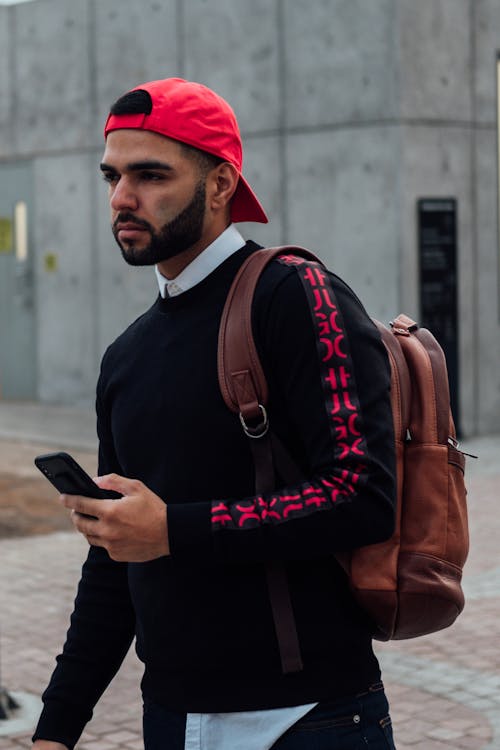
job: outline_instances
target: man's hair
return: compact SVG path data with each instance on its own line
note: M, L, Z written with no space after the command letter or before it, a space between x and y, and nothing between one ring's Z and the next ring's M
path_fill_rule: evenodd
M110 114L114 115L143 114L151 114L153 106L152 100L148 91L139 89L127 93L120 97L111 107ZM177 141L180 145L186 156L196 163L199 169L201 176L204 177L213 169L224 162L224 159L192 146L181 141Z

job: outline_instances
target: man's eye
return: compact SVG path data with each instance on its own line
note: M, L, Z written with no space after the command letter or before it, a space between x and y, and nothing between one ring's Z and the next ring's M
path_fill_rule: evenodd
M113 184L118 180L118 176L116 173L108 172L103 172L102 175L104 181L109 184Z
M163 180L164 179L164 175L160 173L154 172L144 171L146 172L141 172L141 179L148 182L158 182Z

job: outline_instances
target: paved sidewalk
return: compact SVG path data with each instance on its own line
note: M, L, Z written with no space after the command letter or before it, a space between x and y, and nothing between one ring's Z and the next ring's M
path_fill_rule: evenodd
M95 425L96 418L93 406L86 408L78 408L62 406L55 406L31 402L13 402L0 400L0 439L17 442L44 443L49 451L50 447L56 445L67 450L76 448L95 452L97 444Z
M500 519L496 500L500 493L500 436L464 441L464 450L480 455L479 461L468 460L469 507L471 530L471 552L465 573L466 609L453 627L440 633L411 641L376 644L391 705L398 750L500 750ZM0 540L0 682L11 691L40 694L54 665L54 656L62 643L86 546L82 539L70 530L41 536ZM28 407L8 440L5 416L7 412L0 403L0 473L4 463L16 471L30 473L32 458L43 444L49 450L55 445L80 449L79 457L90 466L94 461L93 418L90 411L64 410L34 409L35 419L30 420ZM139 691L140 669L134 654L130 653L120 673L103 697L88 728L78 746L78 750L137 750L142 747ZM0 750L13 750L30 747L31 728L12 736L1 736L6 724L0 720ZM15 412L13 408L9 413L12 420ZM71 430L66 424L70 416Z

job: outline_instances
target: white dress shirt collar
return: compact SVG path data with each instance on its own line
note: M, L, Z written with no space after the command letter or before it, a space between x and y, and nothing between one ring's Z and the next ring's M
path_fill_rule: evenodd
M231 255L245 245L245 241L235 226L232 224L224 231L187 266L180 273L175 279L165 279L156 265L155 269L161 296L164 298L178 295L193 287L205 278Z

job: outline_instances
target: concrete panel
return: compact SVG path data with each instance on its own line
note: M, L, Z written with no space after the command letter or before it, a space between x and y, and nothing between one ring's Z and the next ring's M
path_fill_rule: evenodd
M500 254L497 225L498 208L497 201L497 172L496 159L492 158L496 151L496 133L492 130L479 130L476 136L477 195L476 199L477 215L477 266L478 270L477 291L477 330L479 359L478 374L477 423L479 432L483 434L498 432L500 409L500 327L499 306L500 292L498 271Z
M458 290L460 351L459 356L461 408L461 423L465 435L475 434L475 363L478 352L475 334L475 276L473 224L471 160L472 134L468 129L450 128L412 127L403 129L400 179L401 295L407 313L418 320L419 316L417 209L417 199L425 197L456 197L458 204Z
M394 118L398 111L398 97L397 62L395 58L397 29L394 0L317 0L313 3L283 2L284 17L286 124L291 127L302 127Z
M498 0L474 0L475 40L475 68L474 72L475 100L475 118L482 123L495 123L497 115L496 110L496 57L500 49L500 5Z
M253 240L267 246L281 244L283 236L283 227L284 205L286 198L283 188L282 160L280 156L280 140L276 135L267 137L251 137L244 140L244 160L243 173L257 195L264 208L269 219L269 224L247 223L238 224L238 228L245 238Z
M204 0L186 0L183 5L185 34L183 51L185 77L208 85L229 101L236 113L242 131L253 133L278 127L280 120L280 96L278 76L278 37L277 0L254 0L250 3L245 0L219 0L215 3Z
M12 88L12 77L13 73L11 65L11 47L9 42L10 34L10 20L12 16L11 9L4 7L0 7L0 71L2 71L0 78L0 157L6 156L12 153L13 145L11 139L11 135L13 128L13 118L11 88Z
M15 5L16 23L16 37L10 42L16 45L17 113L16 125L17 147L20 153L85 146L89 140L90 115L92 110L88 56L88 18L86 1L69 3L65 0L38 0L34 2Z
M399 156L399 131L394 128L352 129L344 131L334 130L328 133L289 136L287 147L289 206L289 241L308 247L315 252L358 293L370 314L384 321L390 320L399 309L398 288L398 238L397 234L398 200L397 163Z
M102 136L102 129L111 104L124 92L146 81L179 75L177 50L178 44L175 0L140 0L99 0L95 5L95 44L96 66L97 120L94 132L94 140L97 144Z
M398 17L400 52L400 76L401 114L403 118L455 120L470 120L472 111L470 88L471 43L470 0L400 0Z
M92 250L94 237L91 207L90 162L88 155L70 155L35 159L35 182L36 204L35 219L36 273L38 310L39 397L42 401L75 404L87 402L93 393L97 374L94 335L94 316L96 309L93 289L95 269Z

